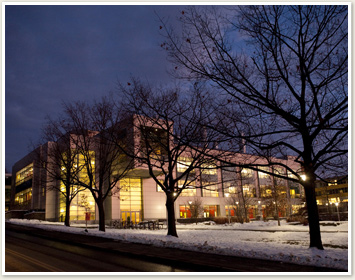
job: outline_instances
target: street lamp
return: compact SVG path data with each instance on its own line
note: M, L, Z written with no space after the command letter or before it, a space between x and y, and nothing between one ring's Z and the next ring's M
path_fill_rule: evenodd
M261 221L261 212L260 205L261 201L259 199L258 204L258 215L260 218Z
M190 218L192 218L191 206L192 202L193 201L188 201L190 213Z
M340 221L340 216L338 206L339 205L337 201L335 204L337 208L338 221Z

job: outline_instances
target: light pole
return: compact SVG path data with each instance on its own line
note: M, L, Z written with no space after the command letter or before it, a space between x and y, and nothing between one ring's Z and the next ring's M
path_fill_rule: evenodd
M191 207L192 201L188 201L189 205L190 215L190 220L192 217L192 212L191 209L192 211Z
M335 204L337 209L338 221L340 221L340 216L338 206L339 205L337 201Z
M239 210L238 206L239 202L238 201L234 202L236 203L236 211L235 215L237 218L238 223L239 221Z
M261 221L261 212L260 205L261 201L259 199L258 204L258 215Z

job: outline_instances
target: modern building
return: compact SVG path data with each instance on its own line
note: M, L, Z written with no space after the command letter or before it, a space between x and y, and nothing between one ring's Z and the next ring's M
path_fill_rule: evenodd
M336 219L346 219L348 212L348 176L344 175L325 179L326 180L318 180L316 183L316 195L317 203L319 208L320 216L328 219L332 217ZM337 216L339 212L339 217Z
M12 174L5 171L5 212L7 212L8 211L10 207L11 195L11 188L12 178Z
M272 172L267 166L263 173L249 168L229 167L221 168L217 163L211 168L193 171L200 177L186 189L181 194L175 201L175 215L177 219L191 219L191 206L196 200L200 200L203 208L200 215L201 218L207 218L237 216L238 212L245 206L248 218L252 219L274 217L277 209L277 216L284 217L300 209L302 202L303 190L300 185L288 180L272 180L271 176L264 172ZM61 185L59 181L48 180L49 174L37 159L39 154L45 157L48 156L56 143L48 142L24 157L13 166L12 173L12 192L11 211L21 211L30 218L34 217L50 221L63 221L65 212L65 203L58 189ZM134 168L122 179L118 183L119 191L115 192L105 200L105 212L107 225L114 220L138 222L144 220L166 219L166 195L149 174L147 167L141 165ZM85 220L86 213L90 213L90 220L97 223L98 217L98 209L89 190L79 193L70 205L70 221L78 221ZM231 158L231 162L247 158L255 164L266 164L263 160L255 156L236 152ZM294 157L276 160L298 172L301 172L299 164L295 162ZM187 162L191 159L186 155L182 154L174 172L183 172ZM92 132L88 137L101 137L98 133ZM282 174L287 174L285 169L280 168L276 171ZM80 166L81 159L78 155L76 166ZM138 142L135 138L128 141ZM85 199L85 208L82 204ZM201 187L206 184L209 187ZM92 161L93 165L98 164ZM81 176L85 176L84 172Z

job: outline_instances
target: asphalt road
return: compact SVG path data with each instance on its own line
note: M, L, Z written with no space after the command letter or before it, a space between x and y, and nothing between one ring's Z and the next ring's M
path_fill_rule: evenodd
M179 269L172 266L159 264L126 256L109 250L103 251L65 243L60 241L49 240L42 237L34 236L24 233L20 233L7 230L5 238L5 271L8 272L148 272L182 272L190 270Z
M150 245L124 242L82 234L74 234L57 231L48 231L44 229L5 223L5 272L223 272L344 272L332 269L284 263L280 262L219 255L206 253L187 251L178 249L155 247Z

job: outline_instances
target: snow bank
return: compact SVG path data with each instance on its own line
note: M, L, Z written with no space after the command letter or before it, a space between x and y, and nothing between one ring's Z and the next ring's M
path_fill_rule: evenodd
M166 235L166 230L155 230L119 229L107 228L105 232L100 232L96 225L91 225L87 234L84 230L86 224L74 224L70 227L66 227L61 223L57 223L35 220L10 219L8 222L44 228L48 230L53 230L92 235L136 243L151 244L155 246L175 248L235 256L273 260L291 263L348 270L348 222L322 222L321 231L322 239L325 250L309 249L309 239L308 226L293 224L282 221L281 226L277 226L277 221L255 221L250 223L218 225L214 224L209 225L203 224L177 224L179 238L172 237Z

